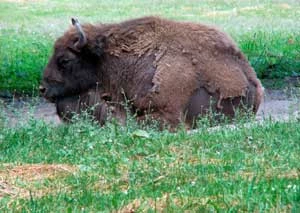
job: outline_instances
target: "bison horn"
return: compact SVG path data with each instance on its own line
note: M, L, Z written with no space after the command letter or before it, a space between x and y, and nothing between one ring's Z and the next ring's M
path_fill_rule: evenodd
M75 26L79 34L79 38L77 42L76 40L75 47L75 48L79 50L80 49L86 45L87 41L86 35L85 34L78 20L73 18L71 19L72 21L72 25Z

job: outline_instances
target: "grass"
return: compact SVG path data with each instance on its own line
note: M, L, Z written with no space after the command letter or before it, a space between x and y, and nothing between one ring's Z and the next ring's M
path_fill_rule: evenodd
M284 123L269 121L262 125L256 124L247 129L240 124L238 129L231 130L225 126L212 132L204 126L192 135L182 130L175 134L167 132L159 132L150 128L143 130L148 134L137 134L138 125L130 124L124 127L111 123L101 128L85 119L70 125L53 126L34 119L29 122L13 128L6 125L0 130L0 161L2 165L0 169L0 211L61 212L93 212L100 211L111 212L148 211L181 212L186 210L194 212L215 211L298 212L300 208L300 186L299 182L300 170L299 164L300 158L300 122L292 121Z
M239 41L239 44L244 53L247 55L259 78L264 79L281 79L287 76L300 76L300 33L296 34L296 33L287 35L283 32L268 32L258 31L254 33L249 33L242 36L242 40Z
M215 0L211 1L174 0L170 1L149 0L133 1L135 0L103 1L92 0L81 3L68 0L38 1L4 1L0 1L0 91L36 93L42 72L50 56L55 39L65 31L70 24L70 18L74 16L83 22L115 22L131 18L149 15L159 15L170 19L199 22L217 25L233 36L247 56L260 78L283 78L287 76L298 76L300 72L300 55L299 51L300 25L300 4L297 0L281 1L272 1L268 0L258 1L238 1L234 0L224 1Z

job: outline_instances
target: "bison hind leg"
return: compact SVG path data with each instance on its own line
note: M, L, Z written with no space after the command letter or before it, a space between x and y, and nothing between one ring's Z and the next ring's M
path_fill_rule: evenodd
M194 92L189 101L185 110L185 123L191 127L193 128L196 127L196 121L198 118L208 114L210 112L216 111L216 106L217 100L214 96L210 95L208 91L205 88L201 87Z
M211 119L218 121L222 120L223 118L231 120L240 114L243 114L254 111L255 113L255 109L253 109L253 104L255 96L255 88L249 88L247 93L245 97L240 96L240 97L222 99L219 104L219 94L212 94L207 91L204 87L199 87L194 93L191 97L189 101L185 110L185 123L191 127L195 129L198 118L207 116ZM221 109L218 105L222 105Z

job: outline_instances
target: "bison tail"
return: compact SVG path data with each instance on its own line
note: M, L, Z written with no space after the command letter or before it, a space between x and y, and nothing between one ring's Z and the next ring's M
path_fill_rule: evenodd
M258 110L260 105L263 101L264 97L264 88L259 81L258 83L257 81L256 90L256 94L254 102L254 106L253 109L256 114Z

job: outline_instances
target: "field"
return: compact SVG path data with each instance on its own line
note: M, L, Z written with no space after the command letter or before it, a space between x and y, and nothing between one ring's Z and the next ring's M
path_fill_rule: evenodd
M158 131L155 125L146 127L137 125L131 117L123 127L112 121L101 128L88 118L76 118L74 124L50 124L32 117L24 122L18 122L12 127L4 103L0 98L0 212L190 212L300 212L300 121L294 116L284 123L270 119L260 123L254 121L252 117L239 118L235 121L236 129L229 128L225 121L217 128L205 118L199 121L199 128L192 133L181 128L176 134L165 131ZM280 84L286 76L298 77L300 73L300 3L296 0L228 1L212 0L145 0L87 1L83 3L67 0L0 0L0 96L10 96L14 94L36 95L41 75L51 53L53 43L70 25L70 17L76 17L82 22L114 22L146 15L157 15L171 19L206 23L216 25L230 34L245 54L263 82L272 79L275 84ZM20 118L25 117L21 112L16 112Z
M216 25L227 32L235 39L250 61L260 78L271 78L282 79L286 76L298 76L300 72L300 58L299 54L300 44L300 4L298 0L280 1L273 1L269 0L255 1L245 0L241 1L231 0L224 1L214 0L197 1L193 0L172 0L168 1L158 0L131 0L103 1L91 0L81 4L68 0L39 0L35 1L17 0L1 0L0 6L0 91L27 93L36 93L42 71L51 53L54 40L70 26L70 17L76 17L82 22L113 22L146 15L158 15L176 20L202 22Z

